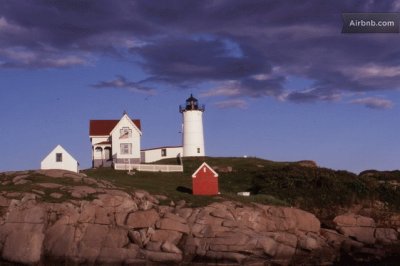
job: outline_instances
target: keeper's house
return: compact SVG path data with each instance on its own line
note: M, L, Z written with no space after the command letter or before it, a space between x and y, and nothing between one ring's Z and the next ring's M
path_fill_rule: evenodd
M182 156L183 148L182 146L168 146L149 149L141 150L141 138L142 134L141 129L141 121L137 119L133 120L125 113L120 120L90 120L89 134L92 147L92 167L113 167L116 169L127 169L134 165L153 162L167 158L178 158Z
M141 158L140 147L142 134L140 120L131 120L125 112L120 120L90 120L90 125L89 134L92 146L92 167L108 167L115 166L119 164L129 165L130 164L139 164L141 161L140 156Z

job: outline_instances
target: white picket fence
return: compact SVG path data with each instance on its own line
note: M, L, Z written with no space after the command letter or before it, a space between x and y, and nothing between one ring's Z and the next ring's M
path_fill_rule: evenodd
M129 170L133 170L151 172L183 172L183 165L167 165L147 164L114 164L114 169L117 170L124 170L128 171Z

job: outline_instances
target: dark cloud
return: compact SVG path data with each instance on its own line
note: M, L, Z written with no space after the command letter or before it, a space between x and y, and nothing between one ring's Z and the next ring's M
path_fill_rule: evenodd
M226 43L221 40L189 39L164 39L142 47L132 48L133 52L143 58L143 66L152 75L157 78L168 80L175 82L196 82L204 80L231 80L242 79L260 73L268 73L272 70L267 59L262 56L262 54L253 50L249 47L240 47L240 55L233 54L230 48Z
M102 81L96 84L92 85L92 87L97 88L113 88L124 89L128 90L132 92L141 93L150 95L154 95L156 91L152 88L143 85L139 82L135 82L129 81L124 77L120 75L118 75L115 80L106 81Z
M315 88L317 89L313 89L304 91L298 91L292 92L284 96L284 98L294 102L303 103L301 102L306 102L327 101L336 101L340 100L342 96L340 92L336 92L332 90L324 88Z
M400 79L400 48L398 44L398 34L341 34L341 12L398 12L400 8L398 1L322 1L318 0L294 1L263 0L179 1L110 1L106 0L88 1L3 0L0 4L0 67L68 67L88 63L92 57L107 54L131 61L140 58L141 65L149 75L145 82L163 83L180 89L207 82L213 83L216 87L204 93L210 96L214 95L232 98L272 96L280 99L298 102L336 101L353 92L372 92L399 89ZM285 89L285 81L292 76L308 80L312 85L308 88L300 90Z

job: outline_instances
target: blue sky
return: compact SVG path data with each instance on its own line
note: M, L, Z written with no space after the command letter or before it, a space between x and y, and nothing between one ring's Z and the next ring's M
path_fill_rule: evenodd
M90 167L91 156L88 129L89 119L119 119L125 109L131 117L142 121L142 148L181 144L179 107L192 92L206 107L204 118L206 154L210 156L254 156L277 161L315 160L320 166L357 172L368 169L390 170L399 169L400 159L399 130L400 34L341 34L341 12L400 12L400 1L303 1L301 5L294 1L50 1L14 1L0 0L0 137L3 156L0 162L0 171L40 168L40 161L59 143L76 157L82 168Z

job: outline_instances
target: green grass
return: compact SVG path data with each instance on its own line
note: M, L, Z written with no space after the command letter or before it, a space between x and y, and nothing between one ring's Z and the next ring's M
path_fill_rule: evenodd
M143 189L155 195L165 195L170 199L161 204L169 204L170 200L177 202L184 199L190 207L203 206L216 201L232 200L246 203L255 202L264 204L294 206L314 212L318 210L332 210L336 207L344 207L379 200L383 202L390 208L396 210L400 210L400 196L399 189L391 183L393 179L400 180L398 171L387 172L369 171L364 172L359 175L345 171L336 171L325 168L305 166L299 162L275 162L258 158L239 158L229 157L224 158L204 157L200 158L183 158L184 173L144 172L137 172L133 175L128 175L127 171L117 171L110 168L89 169L84 171L88 176L100 180L108 180L118 188L128 192L139 189ZM219 171L219 187L220 195L212 196L196 196L191 194L192 182L191 174L205 161L212 167L223 169L232 168L231 172ZM31 192L33 188L43 191L47 194L41 198L46 201L59 202L70 199L69 193L61 191L64 196L60 199L53 199L47 195L53 192L57 192L57 189L47 189L39 187L36 183L57 183L65 186L88 185L80 182L75 182L69 178L53 178L31 171L29 179L32 183L17 185L10 184L0 186L0 191ZM19 173L8 175L0 173L1 181L10 180ZM176 159L167 159L155 163L160 164L177 164ZM247 197L238 196L237 192L251 191L253 196Z
M90 169L84 172L89 176L98 179L105 179L126 190L142 189L148 191L152 194L158 194L165 195L174 201L185 200L191 206L203 206L216 201L230 200L234 200L248 203L253 202L278 205L288 205L285 201L276 198L270 195L254 195L249 197L237 196L236 192L249 191L252 185L252 179L255 172L263 168L275 165L288 165L292 163L279 163L257 158L220 158L204 157L202 158L184 158L184 173L169 173L159 172L155 173L149 172L137 172L133 175L128 175L127 171L116 171L108 168ZM191 176L194 172L205 160L210 166L225 167L230 166L234 169L229 173L219 173L219 189L222 194L215 196L197 196L190 193L192 186L192 180ZM177 164L176 159L168 159L157 162L159 164Z
M376 200L383 200L391 209L399 209L400 203L400 193L394 188L386 184L380 184L378 179L364 174L359 176L353 173L345 171L337 171L325 168L304 166L301 162L275 162L253 157L247 158L237 158L231 157L223 158L204 157L200 158L183 158L184 173L160 173L138 172L132 176L123 171L115 171L111 169L94 169L86 171L89 176L100 178L105 178L126 189L144 189L153 194L163 194L175 201L183 199L193 206L202 206L214 201L231 200L239 201L244 203L255 202L266 204L296 206L308 210L323 209L336 207L344 207ZM219 171L219 189L221 194L215 197L195 196L185 192L191 190L191 175L204 161L213 167L225 168L232 167L232 172L225 172ZM155 163L162 164L177 164L176 159L167 159ZM247 197L237 196L237 192L251 191L253 196Z
M137 172L133 175L129 175L126 171L118 171L108 168L102 168L98 169L91 169L84 172L91 177L97 179L101 179L111 181L114 185L127 191L133 191L138 189L142 189L156 195L166 195L172 200L177 201L182 199L196 206L207 204L217 200L216 198L194 196L184 191L191 189L191 178L188 178L184 173L161 173L141 172Z

